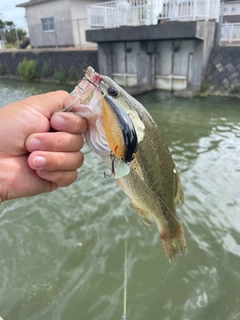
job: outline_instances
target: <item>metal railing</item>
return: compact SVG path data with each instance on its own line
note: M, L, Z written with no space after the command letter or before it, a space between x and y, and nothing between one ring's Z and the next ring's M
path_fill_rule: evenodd
M197 20L205 20L214 19L218 20L219 16L219 2L214 0L193 0L191 1L178 1L174 2L168 1L163 1L162 16L170 20L192 21Z
M88 21L88 25L92 28L105 28L116 27L122 25L137 25L146 24L149 17L150 9L151 9L147 1L143 0L130 0L130 2L122 0L118 1L114 1L104 2L87 6Z
M240 23L223 23L221 27L221 42L223 42L223 41L231 43L235 41L238 42L240 42Z
M188 20L203 20L216 19L218 22L220 2L219 0L141 0L118 0L114 1L105 2L89 5L87 6L88 24L91 28L105 28L118 27L124 25L147 25L159 23L162 19L187 21Z

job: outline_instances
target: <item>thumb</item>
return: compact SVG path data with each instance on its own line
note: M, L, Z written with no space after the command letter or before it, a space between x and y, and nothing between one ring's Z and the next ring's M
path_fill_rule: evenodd
M46 118L50 119L51 117L56 111L61 110L64 108L69 104L70 104L73 99L73 97L67 92L63 90L58 90L60 91L56 91L43 94L30 97L25 100L28 105L30 105L36 109L39 113L43 114Z

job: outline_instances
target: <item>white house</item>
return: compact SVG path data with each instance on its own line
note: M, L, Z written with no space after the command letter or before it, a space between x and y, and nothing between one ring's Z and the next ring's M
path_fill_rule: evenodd
M223 23L240 23L240 1L238 0L234 0L230 1L226 1L224 2L223 19Z
M224 22L223 23L221 27L221 44L223 45L227 45L228 43L238 45L240 44L240 0L227 0L224 2L222 22Z
M85 34L85 30L89 28L87 21L87 5L98 2L96 0L31 0L31 1L17 5L17 7L24 7L26 11L26 16L30 37L31 46L34 48L39 47L65 47L70 46L82 48L91 48L96 47L96 45L86 41Z

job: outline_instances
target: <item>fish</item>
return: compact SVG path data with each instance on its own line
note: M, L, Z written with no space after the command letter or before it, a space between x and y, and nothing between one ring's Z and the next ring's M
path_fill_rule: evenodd
M79 82L71 94L73 98L72 102L62 111L69 112L74 112L87 119L88 128L84 135L89 147L102 158L122 189L129 198L132 205L144 223L148 226L153 226L154 220L158 228L163 250L169 262L173 262L175 257L186 253L186 243L183 228L177 217L176 209L184 203L184 195L178 171L170 153L169 149L158 127L151 116L141 103L135 99L109 77L97 73L90 65L85 72L84 77Z

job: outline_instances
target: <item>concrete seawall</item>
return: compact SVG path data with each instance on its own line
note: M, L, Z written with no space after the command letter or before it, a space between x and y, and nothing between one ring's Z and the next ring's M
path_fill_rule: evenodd
M231 87L235 85L240 84L240 47L214 47L212 51L208 62L208 66L205 75L204 81L206 86L208 87L207 90L210 93L227 93Z
M72 80L78 81L83 75L83 69L84 71L89 64L97 70L98 68L98 58L96 50L88 50L84 51L76 50L63 50L32 49L34 50L14 50L8 51L8 50L0 52L0 66L4 66L2 67L5 68L5 76L17 76L17 68L19 63L25 58L28 60L32 59L37 61L40 75L43 79L42 69L45 63L45 69L48 65L50 69L48 73L51 78L51 71L53 74L56 70L64 72L67 75L71 73L75 75Z
M41 69L45 61L50 61L52 70L62 68L66 73L73 69L76 72L74 81L78 81L82 77L84 69L89 65L93 66L96 70L103 69L104 64L100 53L100 59L98 62L98 51L62 50L58 51L54 50L25 50L18 51L6 51L0 52L0 72L1 70L1 65L5 67L5 76L17 76L17 66L24 58L37 60ZM240 84L240 47L214 47L211 52L209 59L206 63L206 71L203 75L203 81L207 89L207 93L214 93L227 94L232 86ZM134 43L129 43L124 50L118 49L119 54L125 52L129 55L136 55ZM147 50L149 59L152 59L151 51L152 47L145 42L140 45L143 50ZM145 68L150 69L151 65L147 60L144 64L142 61L141 73ZM175 70L181 68L181 60L177 60L175 63ZM129 74L127 81L137 81L135 76L132 80ZM112 75L105 70L101 70L102 74ZM166 42L162 42L162 46L167 50ZM195 69L199 67L198 61L195 62ZM116 74L115 77L119 76L120 83L122 81L121 76ZM175 41L175 45L179 44L179 42ZM181 83L181 78L179 77L179 83ZM155 43L155 48L159 46ZM168 64L166 60L164 64ZM156 78L158 82L160 80Z

